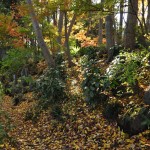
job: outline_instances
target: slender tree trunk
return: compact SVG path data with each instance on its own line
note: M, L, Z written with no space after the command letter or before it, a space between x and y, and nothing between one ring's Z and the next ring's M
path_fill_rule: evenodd
M63 13L65 14L65 41L64 46L65 44L66 51L65 51L68 58L68 64L70 68L72 65L72 60L70 52L69 43L69 37L67 29L67 12Z
M103 36L103 18L100 18L99 21L98 34L98 43L99 45L102 44ZM101 3L104 3L105 0L101 0Z
M147 20L146 25L147 23L147 29L149 33L150 31L150 0L147 0L148 4L148 11Z
M57 12L54 12L52 16L53 20L53 25L56 26L57 26Z
M64 14L61 10L59 13L58 29L58 34L57 41L60 46L61 44L61 37L63 25L63 18ZM60 51L60 47L59 50L57 51Z
M114 34L114 26L113 28L114 22L114 15L112 14L108 14L110 15L106 16L106 26L105 24L106 31L106 46L108 53L108 57L107 62L110 62L112 60L113 56L113 51L109 49L115 45Z
M70 23L70 25L68 31L68 38L70 36L72 29L72 28L75 23L76 18L76 14L74 14L72 19Z
M38 43L42 51L44 57L49 67L55 67L55 62L52 56L49 51L48 47L44 41L44 40L41 29L40 30L39 24L36 17L34 10L33 5L31 0L26 0L27 3L29 7L30 16L32 21L33 27L34 30L37 38Z
M142 0L142 21L144 28L145 33L147 33L147 27L145 17L145 6L144 1L146 0Z
M98 43L99 45L102 44L103 34L103 19L101 18L99 19L99 23L98 36Z
M119 29L117 37L117 43L120 44L122 43L122 38L123 24L123 10L124 0L120 0L120 14L119 25Z
M128 14L126 27L125 31L124 44L125 48L134 49L136 41L135 39L136 35L136 30L137 20L138 4L138 0L129 0L128 5L129 5L128 8Z

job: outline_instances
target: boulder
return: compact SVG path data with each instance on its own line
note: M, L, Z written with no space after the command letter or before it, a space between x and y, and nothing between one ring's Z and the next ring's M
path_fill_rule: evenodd
M148 105L150 105L150 86L149 86L147 91L145 92L144 97L144 103Z
M123 115L119 118L118 123L118 124L122 130L126 133L127 133L131 136L139 133L145 131L143 130L147 130L150 124L150 107L145 107L144 105L141 109L140 107L138 108L132 108L131 111L129 110Z

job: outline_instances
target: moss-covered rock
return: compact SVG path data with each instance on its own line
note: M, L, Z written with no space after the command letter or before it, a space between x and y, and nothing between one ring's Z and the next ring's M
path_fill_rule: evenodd
M136 106L130 105L130 108L127 109L126 113L120 116L118 122L118 124L122 130L130 135L138 134L139 133L149 128L150 124L150 107L145 106L141 106L135 105Z

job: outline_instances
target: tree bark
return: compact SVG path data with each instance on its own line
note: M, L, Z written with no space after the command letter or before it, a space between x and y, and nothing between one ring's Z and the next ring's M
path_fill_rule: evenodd
M65 12L65 41L64 45L66 48L66 54L68 58L68 61L69 67L73 66L74 64L72 61L71 54L70 54L69 39L70 33L71 35L72 28L75 22L76 18L76 14L74 14L72 20L71 20L69 28L67 30L67 12Z
M61 37L63 25L63 18L64 14L61 10L59 13L58 29L58 34L57 41L60 46L61 44ZM60 51L60 48L57 50Z
M146 25L147 23L147 29L149 33L150 31L150 0L147 0L148 4L148 10L147 21Z
M124 0L120 0L120 12L119 25L119 30L117 34L117 43L118 45L122 44L122 40L123 36L122 38L123 24L123 9L124 5L123 7L124 3Z
M137 21L138 5L138 0L129 0L128 9L128 14L126 27L125 31L124 40L124 44L125 48L133 49L135 48L136 38L135 40L136 36L136 29Z
M108 53L108 57L107 62L110 62L112 60L113 56L113 54L114 52L109 49L115 45L114 34L114 26L113 28L114 22L114 15L112 14L108 14L110 15L106 16L106 22L105 26L106 30L106 46Z
M64 43L66 50L65 51L68 58L68 64L70 68L72 65L72 60L70 52L69 43L69 37L67 27L67 12L65 12L65 43Z
M99 45L102 44L103 36L103 18L100 18L99 21L98 34L98 43ZM101 3L104 3L104 0L101 0Z
M26 0L27 3L29 7L30 16L32 21L34 31L36 35L38 43L42 51L44 57L49 67L53 67L51 68L55 67L55 62L52 56L49 51L48 47L44 41L44 40L41 29L40 30L39 24L37 20L36 15L34 11L33 5L31 0Z
M102 44L103 34L103 30L102 32L103 26L103 19L101 18L99 19L99 23L98 36L98 43L99 45Z

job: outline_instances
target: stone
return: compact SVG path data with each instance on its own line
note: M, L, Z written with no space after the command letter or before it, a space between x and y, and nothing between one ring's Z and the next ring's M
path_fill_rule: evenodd
M144 97L144 103L148 105L150 105L150 86L149 86L147 91L145 92Z
M126 133L127 133L131 136L139 133L145 131L143 130L147 130L149 127L150 110L150 107L145 107L144 105L142 108L138 108L140 110L138 111L137 112L137 108L131 111L129 114L129 112L124 115L123 115L119 118L118 123L119 127Z

